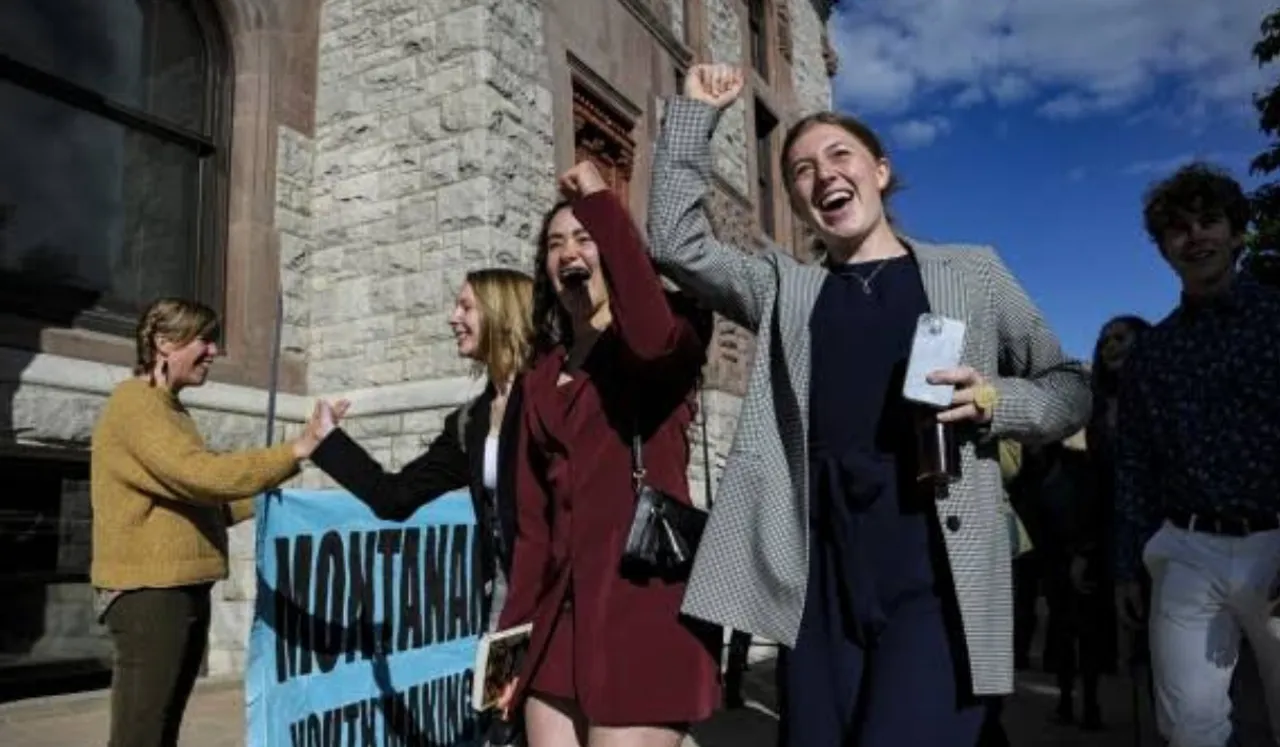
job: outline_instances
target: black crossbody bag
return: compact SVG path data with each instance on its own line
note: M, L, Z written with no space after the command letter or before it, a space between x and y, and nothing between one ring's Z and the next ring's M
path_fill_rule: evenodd
M673 498L650 485L646 482L642 451L642 442L638 429L634 429L631 443L632 463L632 477L636 501L635 511L621 561L625 570L649 576L656 576L671 580L687 580L708 516L706 512Z

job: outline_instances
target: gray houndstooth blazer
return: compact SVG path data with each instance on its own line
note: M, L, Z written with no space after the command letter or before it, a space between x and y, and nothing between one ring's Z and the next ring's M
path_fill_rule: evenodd
M779 250L753 255L715 240L703 209L713 169L709 142L720 115L713 107L682 97L669 101L656 150L648 219L651 253L663 272L701 302L757 334L757 349L736 433L684 602L684 613L790 645L795 642L806 596L809 542L808 517L807 435L810 379L809 319L827 271L818 266L801 264ZM1011 550L1004 514L997 442L1005 438L1027 443L1052 442L1081 429L1091 411L1088 377L1082 363L1066 358L1044 319L991 248L932 245L904 239L916 257L933 312L967 321L963 361L991 381L1000 395L987 434L962 442L962 478L938 499L938 513L962 618L974 692L982 696L1013 691L1013 632Z

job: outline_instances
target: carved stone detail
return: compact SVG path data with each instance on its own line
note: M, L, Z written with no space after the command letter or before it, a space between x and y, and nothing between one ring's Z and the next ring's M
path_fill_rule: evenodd
M788 65L792 63L793 42L791 32L791 21L788 0L777 0L775 4L776 10L776 24L778 47L781 55Z
M631 132L633 125L610 107L582 87L575 85L573 93L575 160L591 160L596 164L609 187L626 203L629 196L629 185L633 170L635 145Z

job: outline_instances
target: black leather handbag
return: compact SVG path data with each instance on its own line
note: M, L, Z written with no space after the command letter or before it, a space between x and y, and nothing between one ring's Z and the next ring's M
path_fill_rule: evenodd
M687 579L699 543L707 520L707 512L675 499L646 483L642 451L642 442L637 430L632 438L633 483L636 500L635 511L623 553L622 562L624 570L676 580Z

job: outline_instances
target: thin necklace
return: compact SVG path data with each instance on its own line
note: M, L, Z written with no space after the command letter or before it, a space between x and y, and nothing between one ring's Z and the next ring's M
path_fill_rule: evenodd
M859 273L853 270L851 265L848 268L849 272L861 283L862 289L865 295L870 295L871 291L871 283L888 262L888 258L880 260L875 269L868 275L864 277Z

